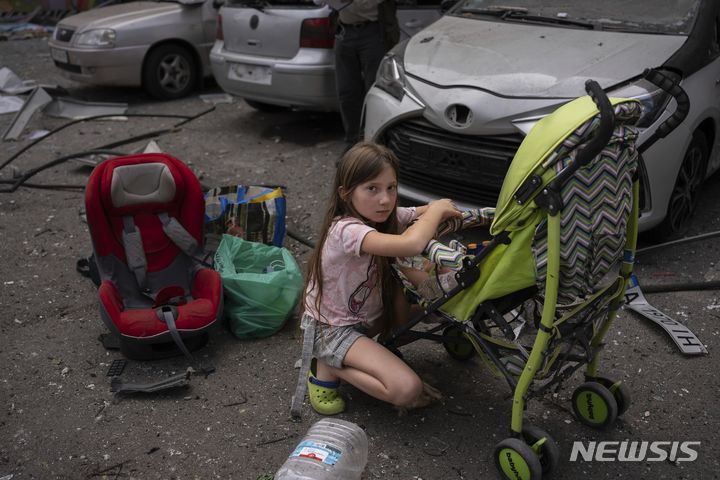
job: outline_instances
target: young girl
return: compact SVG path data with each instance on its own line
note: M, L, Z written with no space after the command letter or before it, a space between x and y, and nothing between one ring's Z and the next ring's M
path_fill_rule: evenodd
M318 413L330 415L344 411L344 400L336 393L341 379L370 395L400 407L413 407L423 391L423 382L402 360L361 332L356 326L375 333L406 314L407 304L391 274L390 265L395 257L407 257L420 254L443 220L460 214L450 200L444 199L416 208L397 208L397 159L390 149L371 143L358 143L344 155L338 166L328 208L317 245L310 261L301 327L304 331L303 362L292 410L294 415L298 415L307 384L311 404Z

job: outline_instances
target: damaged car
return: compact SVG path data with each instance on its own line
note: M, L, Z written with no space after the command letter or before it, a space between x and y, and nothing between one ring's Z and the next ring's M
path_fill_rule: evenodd
M69 79L83 83L110 86L142 86L151 96L161 99L172 99L184 97L196 89L204 77L211 75L208 56L215 37L217 10L221 5L216 0L166 0L132 2L96 8L62 19L49 42L50 53L56 67Z
M642 105L640 145L675 109L675 100L641 78L645 68L659 68L680 83L690 97L690 112L685 122L645 152L640 167L641 193L640 230L651 230L657 239L683 235L688 229L705 179L720 167L719 143L720 107L720 3L716 0L694 0L630 2L621 1L499 0L460 0L439 20L393 50L384 58L365 104L365 139L387 144L401 159L399 195L414 202L425 202L438 197L451 197L466 207L495 205L505 174L522 140L537 121L575 97L583 96L586 79L597 80L609 96L638 98Z
M210 59L215 79L224 91L242 98L251 106L259 110L270 111L288 108L307 110L335 111L339 109L336 92L333 48L334 36L330 23L330 7L308 0L228 0L221 9L218 20L217 40L210 54ZM397 15L402 38L408 38L440 17L440 0L397 0Z

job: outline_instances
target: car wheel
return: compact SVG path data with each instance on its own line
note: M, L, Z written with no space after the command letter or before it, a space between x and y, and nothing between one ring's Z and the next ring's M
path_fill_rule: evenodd
M288 110L288 107L281 106L247 99L243 100L251 107L255 109L260 111L269 113L280 112Z
M679 237L688 232L692 222L692 217L698 204L700 194L705 177L708 157L708 148L706 136L703 132L698 130L694 134L690 144L687 149L671 195L665 219L653 232L653 238L657 240L666 240Z
M143 86L151 96L161 99L174 99L186 96L195 89L198 79L198 72L197 63L193 54L188 48L173 44L166 44L153 49L147 56L143 73Z

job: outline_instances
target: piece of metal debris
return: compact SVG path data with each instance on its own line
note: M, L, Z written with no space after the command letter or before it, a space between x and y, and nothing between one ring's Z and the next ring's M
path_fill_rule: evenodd
M126 113L128 107L127 103L91 102L87 102L67 97L61 97L53 100L43 109L43 113L53 117L73 119L82 119L102 115L116 115L121 116Z
M0 96L0 114L4 114L13 113L18 111L23 107L24 101L21 97L15 96Z
M140 393L151 393L174 388L183 387L189 384L192 371L189 367L185 372L156 382L142 384L138 383L125 383L118 376L112 377L111 384L111 391L117 395L121 394Z
M18 111L13 120L3 135L3 140L17 140L32 116L38 109L49 103L52 99L42 87L36 87L25 102L22 108Z
M144 149L142 153L163 153L162 149L159 147L158 143L154 140L150 140Z
M29 92L38 86L34 81L22 81L13 71L6 67L4 67L0 69L0 91L7 94L15 95Z

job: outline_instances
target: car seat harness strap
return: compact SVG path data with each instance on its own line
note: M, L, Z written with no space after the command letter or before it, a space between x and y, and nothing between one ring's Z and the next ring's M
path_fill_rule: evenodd
M166 212L162 212L157 214L157 215L160 220L164 232L172 241L172 242L186 254L192 258L202 254L201 250L198 243L192 235L182 226L178 220L173 217L170 217Z
M141 290L146 290L147 262L144 251L140 232L136 227L132 216L128 215L122 217L123 223L123 228L122 239L128 266L133 273Z
M194 362L194 358L185 345L177 329L175 321L178 315L177 307L170 305L164 305L156 309L156 314L159 320L166 324L173 340L182 353L192 362Z

